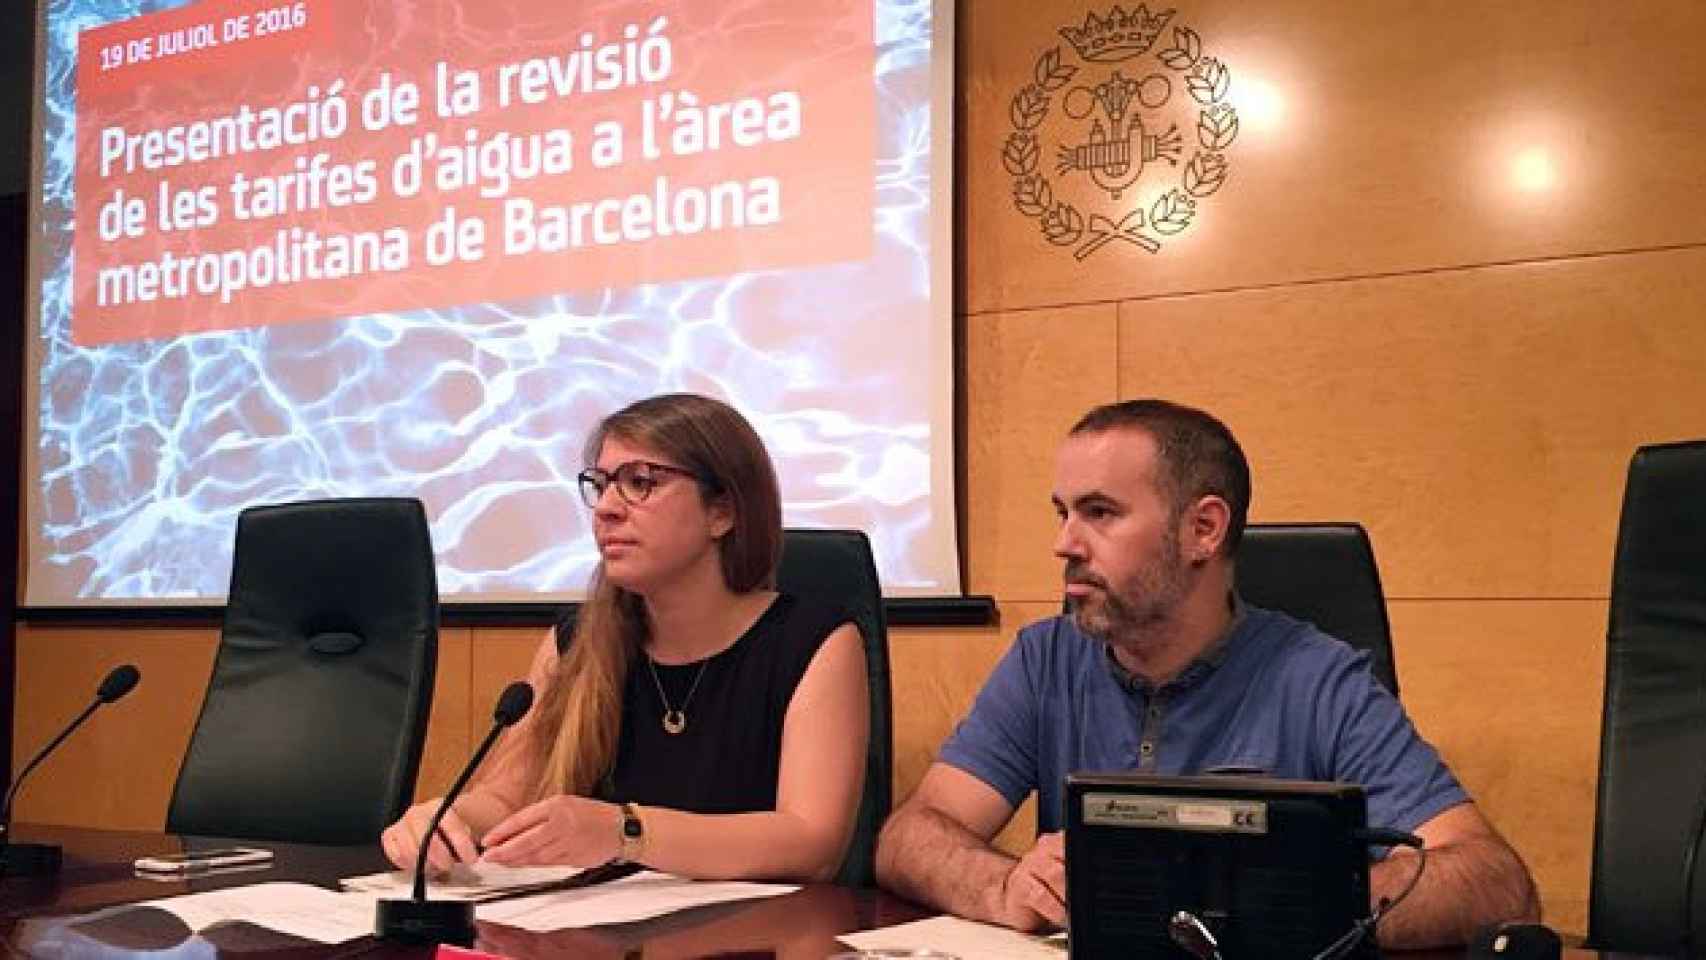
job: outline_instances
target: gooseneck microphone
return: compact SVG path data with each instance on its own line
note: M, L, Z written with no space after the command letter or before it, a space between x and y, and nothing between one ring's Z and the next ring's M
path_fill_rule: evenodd
M0 810L0 875L23 875L55 873L61 868L62 850L58 844L18 844L9 842L13 802L24 780L41 762L102 705L117 701L129 693L140 681L140 672L134 665L124 664L111 670L98 687L94 700L75 717L67 727L32 758L13 781Z
M417 857L412 899L380 899L376 909L375 934L382 938L411 943L446 943L470 947L475 939L474 903L463 901L429 901L426 896L426 864L429 847L443 819L502 731L519 721L531 707L534 693L529 683L518 681L507 686L499 697L493 716L494 724L468 764L446 794L423 836Z

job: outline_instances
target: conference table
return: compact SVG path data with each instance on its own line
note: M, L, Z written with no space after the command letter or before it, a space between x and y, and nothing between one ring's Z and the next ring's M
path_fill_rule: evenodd
M57 876L0 878L0 932L6 956L73 958L240 957L250 960L345 960L350 957L431 959L433 948L395 944L368 937L337 945L318 944L242 922L218 925L196 934L170 913L133 904L163 897L268 881L299 881L335 889L339 879L387 868L378 847L326 847L268 842L256 845L274 850L275 862L267 869L162 881L137 876L131 864L139 857L225 844L221 841L161 834L18 825L14 839L62 844L65 864ZM512 958L565 957L660 960L701 957L819 960L847 948L835 939L840 934L924 918L932 912L885 892L814 883L787 895L696 908L643 922L534 933L481 921L476 949ZM1614 957L1587 950L1568 950L1567 958ZM1456 952L1403 954L1408 958L1462 956Z

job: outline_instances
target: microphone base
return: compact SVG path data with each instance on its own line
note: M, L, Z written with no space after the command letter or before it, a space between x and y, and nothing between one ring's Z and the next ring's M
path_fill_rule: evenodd
M377 902L375 934L381 939L414 944L449 944L471 948L476 936L474 921L475 906L472 902L401 899L383 899Z
M57 844L11 843L0 847L0 875L11 876L35 876L57 874L62 868L62 848Z

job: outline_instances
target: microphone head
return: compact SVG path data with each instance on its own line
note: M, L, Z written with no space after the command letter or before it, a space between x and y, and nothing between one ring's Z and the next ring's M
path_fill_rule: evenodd
M1174 913L1168 923L1169 938L1178 946L1194 957L1204 960L1220 960L1217 941L1200 919L1190 912L1181 910Z
M134 665L126 664L115 668L103 679L96 694L99 701L103 703L111 703L127 695L140 681L140 671Z
M534 692L531 686L523 681L517 681L508 685L501 694L494 710L494 722L501 726L508 727L520 720L530 710L534 697Z

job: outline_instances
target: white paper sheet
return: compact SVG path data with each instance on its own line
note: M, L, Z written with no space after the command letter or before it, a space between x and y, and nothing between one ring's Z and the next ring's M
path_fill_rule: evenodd
M283 882L272 882L153 900L141 904L171 912L196 933L224 921L242 921L291 935L327 944L341 943L372 933L374 926L373 899L345 895L307 884Z
M1065 960L1066 944L1064 937L1039 937L1020 933L1009 929L948 916L939 916L908 923L843 935L837 939L859 950L931 950L954 955L965 960Z
M603 884L476 906L477 918L536 932L636 921L706 905L787 894L799 889L796 885L743 882L691 881L667 874L647 871Z
M427 890L429 898L437 900L462 900L490 894L517 887L562 880L583 872L583 868L568 866L544 866L514 867L480 863L471 865L458 864L443 878L429 878ZM385 897L407 898L412 895L413 871L390 871L342 879L339 884L346 890L373 893Z
M705 905L787 894L798 889L797 885L733 882L691 881L663 873L643 872L619 880L572 890L552 892L476 906L476 918L537 932L636 921ZM274 882L160 899L145 904L174 914L193 930L200 931L223 921L242 921L330 945L373 933L376 900L398 894L394 889L362 889L339 893L306 884ZM547 868L559 876L571 868Z

